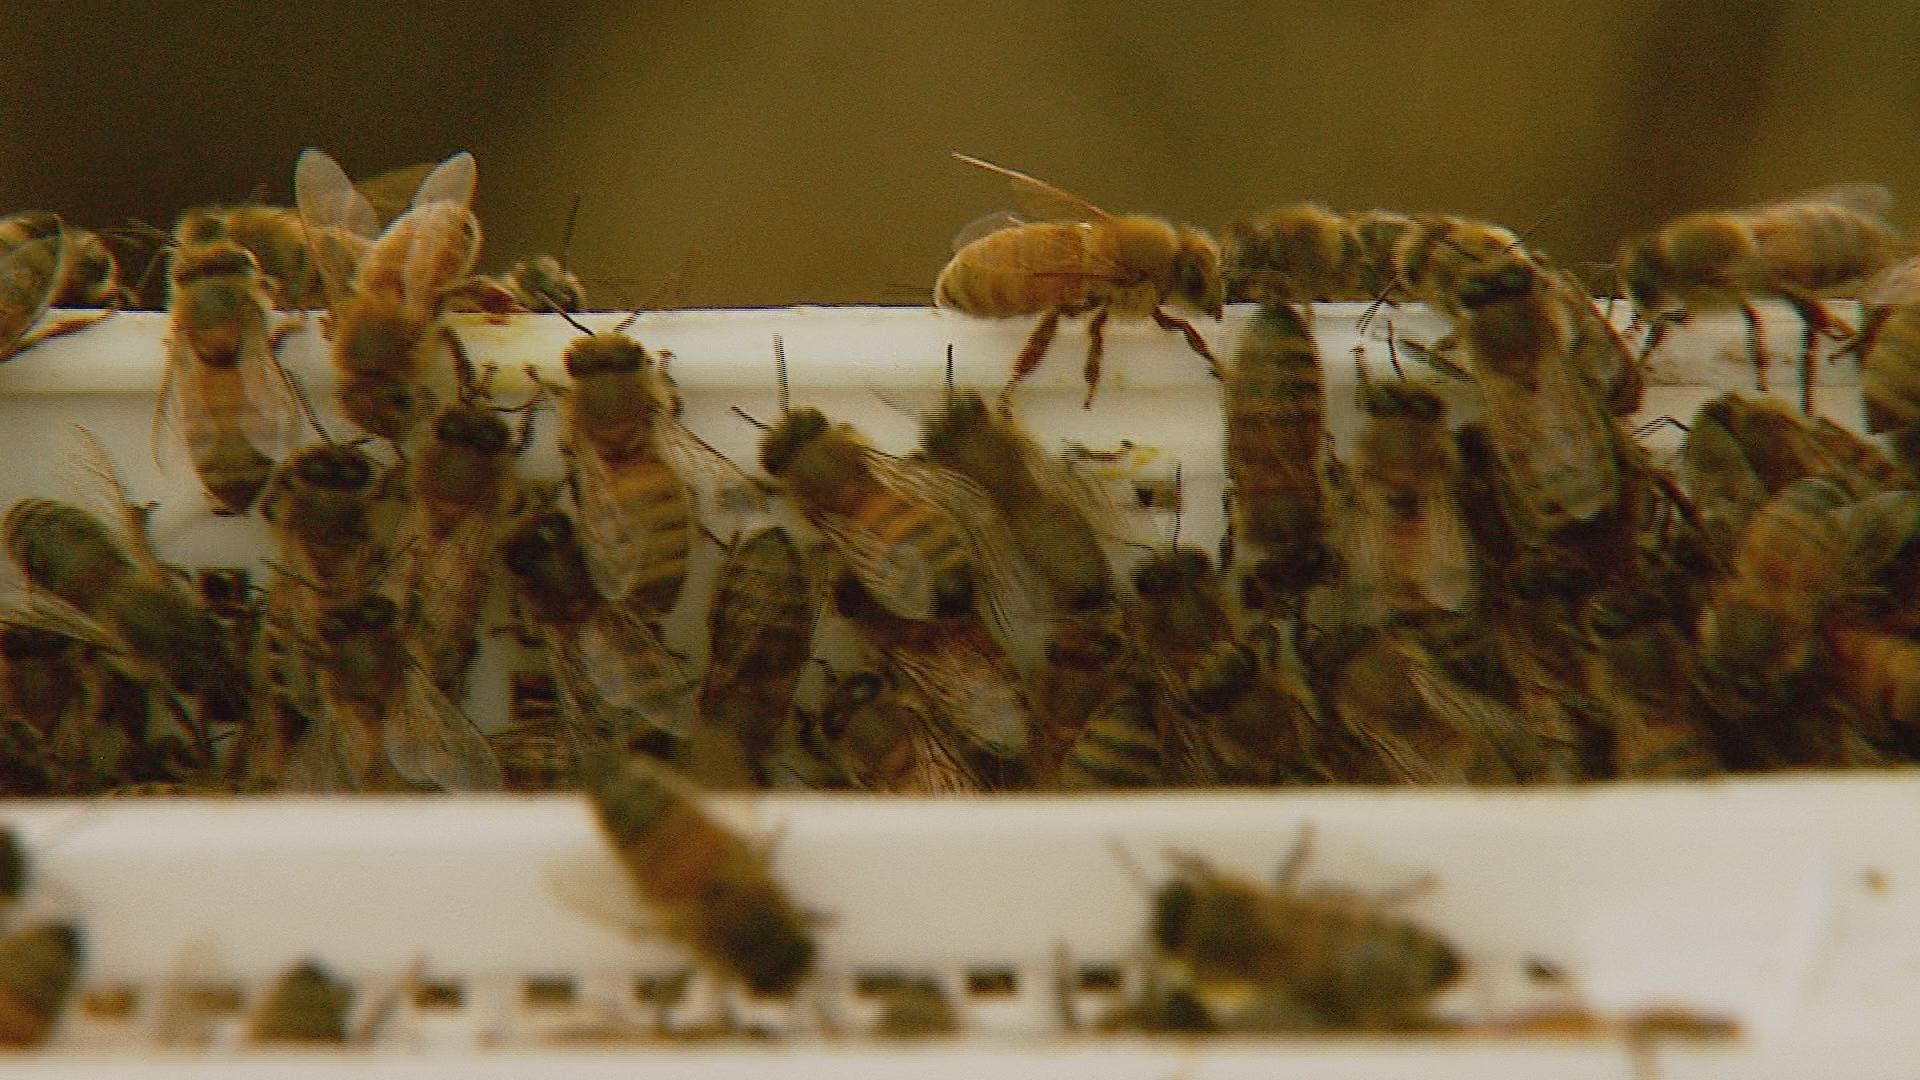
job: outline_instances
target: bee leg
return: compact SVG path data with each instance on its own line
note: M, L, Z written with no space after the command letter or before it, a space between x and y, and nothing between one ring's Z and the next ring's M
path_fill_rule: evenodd
M1224 374L1210 348L1198 332L1189 322L1170 315L1157 307L1150 313L1155 323L1164 329L1178 331L1182 333L1191 349L1207 361L1211 372L1216 379L1224 379Z
M1012 373L1000 396L1003 403L1010 400L1012 390L1035 369L1051 343L1057 331L1062 309L1054 308L1046 313L1030 334L1020 353L1016 356Z
M1750 302L1743 300L1739 306L1747 325L1748 353L1756 372L1756 390L1763 395L1768 392L1767 368L1768 359L1763 340L1759 315Z
M1109 309L1103 306L1095 311L1088 324L1089 346L1084 372L1084 379L1087 385L1087 393L1083 403L1083 409L1090 409L1100 376L1104 354L1104 328L1109 315Z
M1858 337L1853 328L1834 318L1814 296L1793 290L1783 290L1781 294L1796 311L1803 322L1802 351L1801 365L1803 381L1801 399L1802 413L1809 416L1813 414L1813 390L1815 374L1815 354L1818 337L1824 336L1843 341Z
M456 376L464 398L484 392L476 369L462 341L450 326L442 325L439 329L440 335L447 344L454 358Z

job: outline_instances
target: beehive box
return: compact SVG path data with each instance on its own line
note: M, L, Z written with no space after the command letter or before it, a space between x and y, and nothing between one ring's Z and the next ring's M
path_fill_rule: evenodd
M824 922L819 985L795 1004L732 999L734 1013L782 1033L774 1044L608 1046L597 1037L646 1030L655 1008L635 992L683 969L685 957L624 925L634 907L580 800L560 797L12 805L1 816L21 829L42 873L18 922L62 911L88 928L87 988L136 990L132 1012L116 1020L77 1009L45 1054L6 1063L50 1075L597 1075L641 1069L681 1075L1130 1075L1537 1076L1907 1074L1914 1063L1895 1026L1920 1003L1920 934L1913 907L1920 853L1906 837L1919 788L1904 773L1512 791L1297 790L1094 798L997 797L954 801L792 795L718 800L728 819L776 844L775 870ZM1266 874L1305 827L1317 837L1307 876L1384 894L1428 874L1435 883L1405 908L1458 943L1469 974L1442 1002L1447 1016L1490 1025L1570 1005L1617 1020L1664 1008L1735 1021L1734 1040L1642 1046L1616 1026L1581 1038L1482 1034L1409 1039L1113 1040L1066 1032L1060 999L1085 1023L1110 1008L1137 973L1147 897L1125 862L1157 878L1169 848ZM730 410L775 415L772 336L785 341L794 401L855 422L884 449L905 450L944 384L944 353L953 344L959 385L997 387L1026 330L913 308L648 313L632 329L651 348L671 350L688 426L749 467L757 433ZM157 466L149 443L165 316L129 313L0 365L0 425L24 448L0 482L0 497L72 496L68 427L81 423L102 438L137 498L156 500L155 534L166 557L188 567L260 567L267 543L258 521L210 516L190 471ZM1081 410L1081 331L1068 326L1018 400L1023 420L1050 445L1135 446L1110 479L1121 490L1182 474L1181 538L1210 545L1222 531L1219 388L1177 338L1150 327L1113 326L1100 400ZM238 1017L217 1026L207 1051L153 1051L166 987L187 980L231 980L252 1000L275 974L312 955L354 982L370 1045L327 1054L246 1050ZM1657 354L1643 417L1688 417L1702 399L1753 380L1737 320L1700 319ZM962 1034L930 1046L890 1047L859 1038L876 1006L861 989L893 973L936 976L961 1008ZM1384 374L1386 342L1354 331L1362 305L1324 305L1317 316L1333 436L1344 450L1354 434L1353 348ZM476 362L500 365L503 398L523 364L553 368L573 329L555 317L457 325ZM331 395L322 342L311 328L290 338L282 358L323 407ZM1858 427L1858 378L1848 365L1822 364L1816 400L1827 416ZM501 657L487 652L468 709L484 727L502 722L506 699ZM676 646L698 655L708 550L667 633ZM723 993L696 980L678 1014L687 1023L720 1012ZM526 472L557 477L551 418L542 418ZM1414 309L1391 312L1395 333L1432 338L1441 326ZM1769 308L1773 355L1792 356L1798 327ZM1223 357L1249 312L1202 328ZM570 987L570 1004L539 1006L528 983ZM435 1008L417 989L458 985L459 1008ZM1141 534L1166 538L1172 517L1142 513ZM1791 368L1775 366L1773 391L1798 396Z

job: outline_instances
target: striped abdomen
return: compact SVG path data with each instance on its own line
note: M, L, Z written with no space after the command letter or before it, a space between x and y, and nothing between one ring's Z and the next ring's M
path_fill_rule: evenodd
M1005 317L1036 313L1059 307L1078 308L1089 302L1089 285L1099 280L1098 266L1090 257L1093 229L1081 223L1041 222L1014 226L980 237L959 250L938 277L935 287L936 304L976 316Z

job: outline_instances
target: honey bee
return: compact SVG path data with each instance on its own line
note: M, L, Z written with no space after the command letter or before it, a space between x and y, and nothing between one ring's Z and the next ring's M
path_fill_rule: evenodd
M23 606L39 624L105 649L129 675L145 683L166 683L182 694L212 696L227 704L245 700L245 680L221 626L187 591L178 587L168 569L159 561L145 527L150 508L134 505L97 440L80 428L85 451L84 462L112 500L121 525L119 533L85 509L48 499L30 498L15 503L0 520L0 535L15 563L35 591Z
M1239 641L1221 644L1190 673L1184 693L1198 715L1212 762L1212 775L1221 784L1261 784L1316 781L1324 778L1316 759L1316 725L1307 705L1305 684L1281 653L1280 641L1273 623L1262 622Z
M94 317L40 325L49 308L53 305L68 271L71 251L60 219L53 214L27 213L0 218L0 363L45 341L92 324Z
M1666 599L1649 591L1597 595L1589 600L1585 622L1586 635L1594 647L1586 656L1589 688L1601 701L1612 721L1613 775L1623 778L1706 777L1723 771L1710 733L1699 720L1706 711L1696 692L1697 677L1691 644L1668 616Z
M127 302L129 293L121 282L119 261L102 236L90 230L70 228L64 230L67 253L65 270L52 306L64 308L78 307L108 309L118 307ZM81 325L91 324L89 319Z
M699 743L700 728L725 729L739 740L746 764L757 773L792 711L795 689L810 652L823 598L787 529L773 524L733 540L717 570L708 613L710 647L708 668L700 693L700 723L693 742Z
M1028 752L1032 721L1024 680L979 616L971 612L937 619L907 619L891 613L851 574L844 574L835 588L835 607L842 616L850 619L903 683L925 705L930 718L929 732L959 772L982 772L969 762L982 754L1003 771L1013 769Z
M515 264L503 278L501 283L517 302L528 310L536 312L579 312L586 309L585 288L580 278L555 257L542 255Z
M222 513L245 513L269 479L276 462L293 447L297 411L286 383L278 377L271 351L271 296L255 259L245 248L227 240L177 245L171 271L169 352L154 434L171 418L178 426L197 474Z
M301 962L281 975L249 1021L249 1039L256 1044L309 1044L346 1043L349 1037L347 1015L354 997L354 989L316 962L310 960Z
M1062 790L1079 791L1163 786L1170 779L1165 744L1161 734L1158 686L1149 679L1138 679L1118 685L1113 694L1089 712L1073 741L1066 748L1054 773L1054 786Z
M1326 436L1321 372L1309 314L1286 303L1261 303L1239 342L1225 383L1226 462L1233 495L1233 519L1236 541L1244 537L1270 560L1254 580L1272 585L1281 567L1296 571L1279 593L1296 594L1326 570L1332 556L1324 541L1325 511L1319 468Z
M1890 492L1855 501L1840 484L1823 476L1796 481L1754 512L1734 553L1731 575L1714 588L1698 629L1704 690L1718 713L1735 721L1782 708L1814 690L1822 659L1820 623L1890 561L1913 534L1920 494Z
M1081 481L1063 464L1049 457L1003 407L997 416L977 393L950 394L942 410L922 423L921 444L926 460L949 469L977 485L998 511L1016 548L1041 575L1059 612L1085 612L1106 606L1113 601L1112 572L1093 522L1107 510L1091 486Z
M1601 309L1578 278L1565 270L1547 273L1550 297L1565 310L1569 320L1568 364L1614 417L1631 416L1641 408L1646 383L1640 360L1616 326Z
M1393 273L1391 287L1457 320L1465 313L1460 292L1470 276L1499 263L1518 264L1537 269L1537 264L1518 236L1503 226L1454 215L1419 214L1395 238L1391 259Z
M377 476L375 463L358 445L325 442L303 448L286 459L270 480L260 503L260 514L274 530L282 568L317 587L313 598L323 595L353 596L365 590L384 554L382 542L387 523L382 512L384 478ZM287 610L270 599L269 609ZM311 602L296 606L311 609Z
M740 470L682 424L657 360L636 340L618 330L575 338L566 351L563 362L573 384L564 394L563 442L576 477L582 536L602 590L650 619L664 614L676 605L686 576L689 554L696 535L696 505L704 498L708 510L760 507L760 495Z
M44 1043L59 1019L75 987L85 950L81 932L72 924L58 923L14 931L0 936L0 1046L21 1049L37 1047Z
M376 212L332 158L317 149L307 149L298 160L295 179L296 203L332 309L331 357L338 373L337 400L345 415L365 431L396 442L405 439L426 411L425 358L432 341L447 340L459 351L439 317L449 294L470 282L481 242L480 223L469 207L475 181L474 159L464 151L445 160L419 185L409 210L380 231ZM356 260L334 258L334 246L315 237L345 237L347 249L364 241L364 250Z
M1394 245L1413 224L1413 219L1386 210L1346 214L1310 201L1281 207L1233 224L1223 245L1223 271L1226 299L1278 304L1312 301L1359 301L1382 296L1392 281Z
M1358 396L1365 418L1354 455L1349 554L1354 582L1372 593L1369 619L1379 620L1396 612L1433 606L1458 613L1471 607L1478 591L1476 568L1467 532L1451 487L1457 467L1446 425L1446 403L1430 389L1415 383L1370 381L1362 365Z
M595 585L571 519L551 509L529 515L511 530L500 547L522 609L546 646L563 717L580 760L606 746L624 746L635 740L666 739L669 753L686 739L694 680L680 659L629 606L605 600Z
M1794 481L1813 476L1829 476L1856 499L1891 486L1909 486L1900 480L1897 468L1873 445L1821 417L1802 417L1771 399L1727 393L1702 405L1694 420L1715 422L1736 442L1742 458L1769 494L1777 493Z
M543 670L517 670L510 677L508 725L487 735L502 769L504 786L511 791L550 791L577 790L576 762L552 676Z
M978 792L982 783L930 726L933 722L923 701L909 686L875 671L864 671L836 680L809 727L822 756L854 791L922 795Z
M875 449L850 424L833 424L819 410L807 408L786 413L760 440L760 460L872 597L889 613L905 619L948 619L973 610L977 586L1006 581L1012 563L989 499L972 482L946 468L899 459ZM1005 590L991 589L987 599L995 602Z
M308 644L319 676L319 715L296 754L299 763L287 770L297 786L316 786L323 790L364 791L399 785L386 773L382 758L402 780L449 790L498 790L503 784L501 769L485 736L433 683L432 676L410 642L397 604L382 594L369 593L351 601L326 603L314 625L318 640Z
M1908 254L1907 244L1883 217L1893 198L1885 188L1870 184L1848 184L1810 192L1789 199L1737 210L1693 212L1679 217L1650 234L1626 240L1617 256L1621 283L1639 318L1650 325L1644 352L1656 348L1669 328L1702 311L1736 306L1746 318L1760 391L1766 391L1766 357L1760 343L1760 318L1751 301L1756 296L1779 296L1793 306L1803 322L1801 410L1811 415L1815 347L1819 335L1844 337L1852 333L1821 305L1819 296L1856 285Z
M1164 312L1163 305L1178 302L1219 320L1224 302L1219 246L1205 232L1145 215L1111 215L1074 196L1021 173L956 152L958 160L1008 178L1024 200L1067 220L1026 222L1004 217L984 236L965 231L935 285L935 304L975 316L998 318L1043 315L1017 357L1003 397L1038 365L1055 335L1061 315L1090 314L1086 405L1090 408L1102 368L1105 323L1111 316L1129 320L1150 317L1163 329L1181 331L1191 349L1206 360L1217 377L1220 373L1210 348L1190 323Z
M1920 257L1899 262L1876 277L1862 296L1867 315L1859 343L1862 394L1867 430L1885 435L1897 456L1909 471L1920 471Z
M1217 869L1195 854L1173 854L1175 874L1153 896L1150 933L1160 956L1187 975L1202 1003L1235 991L1253 990L1252 1009L1272 1019L1265 1023L1216 1007L1223 1027L1245 1030L1256 1026L1284 1030L1410 1030L1439 1026L1429 1010L1430 998L1460 977L1464 966L1457 949L1436 931L1388 912L1403 895L1372 899L1349 889L1326 886L1306 889L1297 883L1310 841L1305 835L1272 884Z
M1188 681L1216 648L1233 641L1234 629L1219 575L1204 550L1176 543L1148 557L1132 572L1136 598L1128 608L1138 647L1147 658L1158 693L1154 704L1168 776L1178 783L1210 783L1214 777L1214 766L1204 733L1187 697Z
M765 854L722 826L703 810L699 794L653 761L639 756L597 755L583 765L583 783L596 815L635 887L659 916L662 932L685 945L718 975L761 995L788 995L812 972L818 951L810 929L812 921L768 869Z
M252 254L278 308L310 309L326 307L328 298L319 267L322 263L339 268L350 279L365 246L363 237L316 225L311 231L294 208L257 203L237 205L201 207L188 210L176 224L175 241L183 246L208 244L223 240L237 244ZM323 255L316 257L311 248L319 247Z
M1568 317L1564 307L1551 301L1551 282L1526 258L1508 255L1488 261L1466 275L1457 297L1464 314L1459 331L1472 354L1471 376L1485 403L1490 441L1513 527L1522 537L1546 538L1573 524L1594 522L1617 507L1622 474L1615 447L1615 432L1590 391L1567 366Z
M1422 784L1510 784L1530 773L1543 754L1529 724L1517 711L1493 696L1458 683L1425 649L1397 634L1365 634L1321 663L1342 735L1334 737L1334 752L1320 755L1329 772L1344 781Z
M1088 725L1149 675L1142 655L1135 649L1118 608L1110 607L1055 618L1045 644L1045 661L1034 676L1034 724L1030 741L1029 774L1042 786L1057 772L1070 749L1082 738Z
M476 630L493 578L493 550L517 491L510 463L529 444L530 425L516 438L494 407L484 404L478 396L463 394L463 399L440 410L410 472L413 513L403 532L407 564L401 593L409 598L408 623L435 685L452 698L465 694L467 673L476 649Z

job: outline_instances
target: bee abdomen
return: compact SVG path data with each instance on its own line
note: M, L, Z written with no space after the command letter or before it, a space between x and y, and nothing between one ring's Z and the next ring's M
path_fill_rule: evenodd
M1058 786L1069 791L1156 786L1165 782L1161 741L1151 719L1151 694L1139 687L1101 714L1089 720L1062 760L1058 774Z

